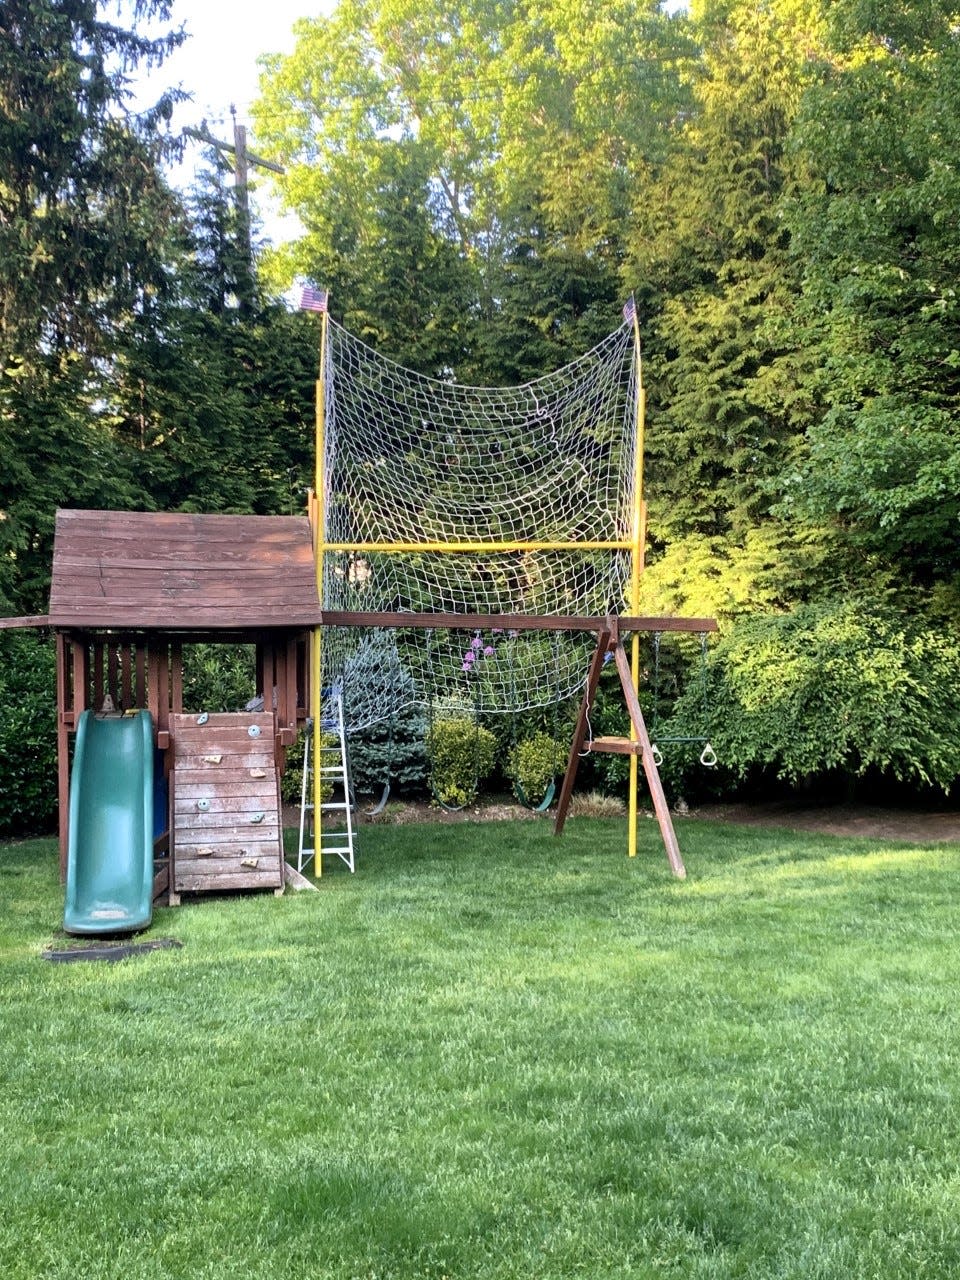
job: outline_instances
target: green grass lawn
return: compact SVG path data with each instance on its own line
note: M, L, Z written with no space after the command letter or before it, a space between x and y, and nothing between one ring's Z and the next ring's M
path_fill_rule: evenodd
M559 842L542 823L364 828L358 876L332 872L318 894L207 899L157 913L149 937L177 937L183 948L114 963L54 965L41 957L59 928L62 902L52 841L0 845L0 1275L4 1280L400 1278L707 1277L956 1277L960 1271L960 1047L957 846L914 847L691 823L678 828L690 879L671 880L652 821L642 825L643 856L625 859L623 822L577 819Z

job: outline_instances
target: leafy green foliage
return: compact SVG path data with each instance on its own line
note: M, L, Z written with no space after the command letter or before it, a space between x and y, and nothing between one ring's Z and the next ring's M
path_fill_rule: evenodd
M301 728L293 746L287 749L285 767L280 779L280 791L282 800L287 804L300 806L303 796L303 768L305 743L308 739L306 730ZM328 779L322 777L320 791L321 803L325 803L331 799L334 793L334 784ZM321 736L321 744L323 748L338 747L337 735L323 732ZM311 792L306 799L308 804L313 804L312 785L312 759L311 762Z
M183 691L184 711L234 712L243 710L247 702L261 691L255 689L255 652L253 646L247 645L202 643L183 646Z
M845 64L809 94L798 119L794 146L805 177L784 210L795 256L803 265L802 289L792 319L792 337L816 358L809 382L811 409L805 447L785 475L783 512L801 521L833 522L844 532L854 552L882 555L905 578L928 585L958 553L957 477L960 473L960 444L956 424L960 335L956 282L960 189L950 158L960 145L960 58L952 15L936 4L917 4L905 26L889 6L855 6L844 34L849 42L857 23L865 23Z
M364 729L350 740L350 766L354 786L360 792L378 796L389 781L392 793L399 794L423 791L427 776L426 719L421 709L406 706L387 719Z
M58 774L57 767L56 671L55 652L52 641L29 632L0 632L0 816L0 837L49 831L56 823Z
M464 381L500 384L526 380L582 351L608 331L619 300L624 233L629 223L633 184L664 147L665 122L686 98L675 67L692 49L683 23L664 15L657 4L616 4L595 15L561 0L537 6L474 0L425 7L410 0L343 0L330 16L301 21L293 54L268 60L256 115L259 147L283 162L286 172L278 183L285 202L299 212L306 234L269 263L274 281L285 284L298 273L332 285L332 306L346 325L400 361L442 377L454 370Z
M508 760L509 775L527 803L537 804L543 800L551 783L563 772L566 763L567 747L544 732L537 732L533 736L521 739L511 751Z
M956 676L960 659L960 644L952 633L918 619L906 619L888 607L861 599L804 606L785 616L759 616L745 620L719 642L710 666L707 732L724 766L743 777L756 767L766 767L791 782L836 768L856 776L874 768L896 778L948 789L960 772L960 696ZM667 730L690 734L703 719L699 692L692 681L681 697Z
M167 283L160 247L177 207L160 174L160 162L174 147L163 127L178 92L166 94L154 109L137 116L127 108L126 74L139 64L157 64L185 38L177 31L149 37L104 19L96 0L6 0L0 15L0 368L0 373L31 371L43 355L62 356L71 351L106 356L127 315L139 305L144 290L165 290ZM168 0L137 0L133 18L169 21Z
M461 807L472 802L476 797L480 783L491 773L495 763L496 741L494 734L483 726L466 718L454 717L438 717L429 727L426 740L430 771L430 782L432 793L441 804L453 807Z

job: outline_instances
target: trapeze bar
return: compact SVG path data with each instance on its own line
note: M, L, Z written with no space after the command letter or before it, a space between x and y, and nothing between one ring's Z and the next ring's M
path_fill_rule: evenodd
M375 542L365 543L323 542L321 550L326 551L361 554L409 554L433 552L448 553L528 552L559 551L587 551L630 550L633 545L631 541L614 540L550 542L546 541L489 541L480 540L453 542Z
M530 630L598 632L614 627L621 632L715 632L718 623L712 618L653 617L629 616L610 617L602 616L574 616L413 612L365 612L321 610L322 623L326 626L482 630Z

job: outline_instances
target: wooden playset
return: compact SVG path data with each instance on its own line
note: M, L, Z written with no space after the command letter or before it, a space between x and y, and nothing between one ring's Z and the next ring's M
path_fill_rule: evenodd
M321 716L324 687L341 689L351 664L368 660L376 645L355 637L420 632L434 639L419 670L410 645L400 681L398 649L386 647L394 672L366 675L374 715L389 715L392 694L445 681L453 702L468 692L511 701L514 712L583 693L557 811L556 832L563 829L579 760L585 751L611 751L630 757L628 854L637 853L637 784L642 767L674 875L685 873L637 694L640 632L714 630L714 620L638 617L645 533L642 475L644 403L636 313L630 302L621 328L578 362L521 388L466 388L426 379L384 360L322 315L314 487L305 517L64 510L57 512L49 612L44 618L0 620L3 625L49 625L57 638L59 853L70 897L84 779L71 766L71 736L105 742L134 790L154 779L154 849L142 849L146 877L157 867L154 889L175 905L181 894L238 889L284 889L280 784L286 756L307 716ZM85 931L96 932L123 913L124 881L136 857L112 858L109 847L125 816L108 782L113 758L100 759L84 858L90 890ZM183 646L197 642L254 646L259 707L235 712L184 706ZM558 649L530 643L525 653L526 694L519 688L517 663L507 662L498 696L494 636L528 636L537 631L593 633L593 660L558 662ZM631 727L627 737L592 739L588 719L603 665L614 660ZM313 733L314 870L322 872L320 734ZM152 735L155 760L131 765L122 759L123 742ZM139 716L137 733L109 733L104 717ZM101 727L87 735L93 712Z
M70 739L84 710L145 708L151 714L163 780L156 849L170 855L163 870L171 903L184 891L283 887L279 779L308 705L308 637L318 620L311 534L307 518L63 510L57 515L48 624L55 629L58 661L58 776L61 866L65 871L68 845ZM255 646L257 686L264 696L264 712L216 713L184 710L182 646L197 642Z

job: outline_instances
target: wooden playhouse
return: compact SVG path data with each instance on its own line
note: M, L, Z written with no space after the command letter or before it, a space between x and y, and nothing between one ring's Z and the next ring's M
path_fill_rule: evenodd
M182 892L255 888L282 891L284 873L279 785L287 754L307 713L309 686L309 631L320 622L311 527L306 517L249 516L64 510L57 512L49 616L57 642L59 827L61 870L67 866L71 739L83 710L147 708L153 718L156 754L155 848L168 851L167 892L174 905ZM184 707L183 647L198 642L255 647L256 683L263 709L235 711Z

